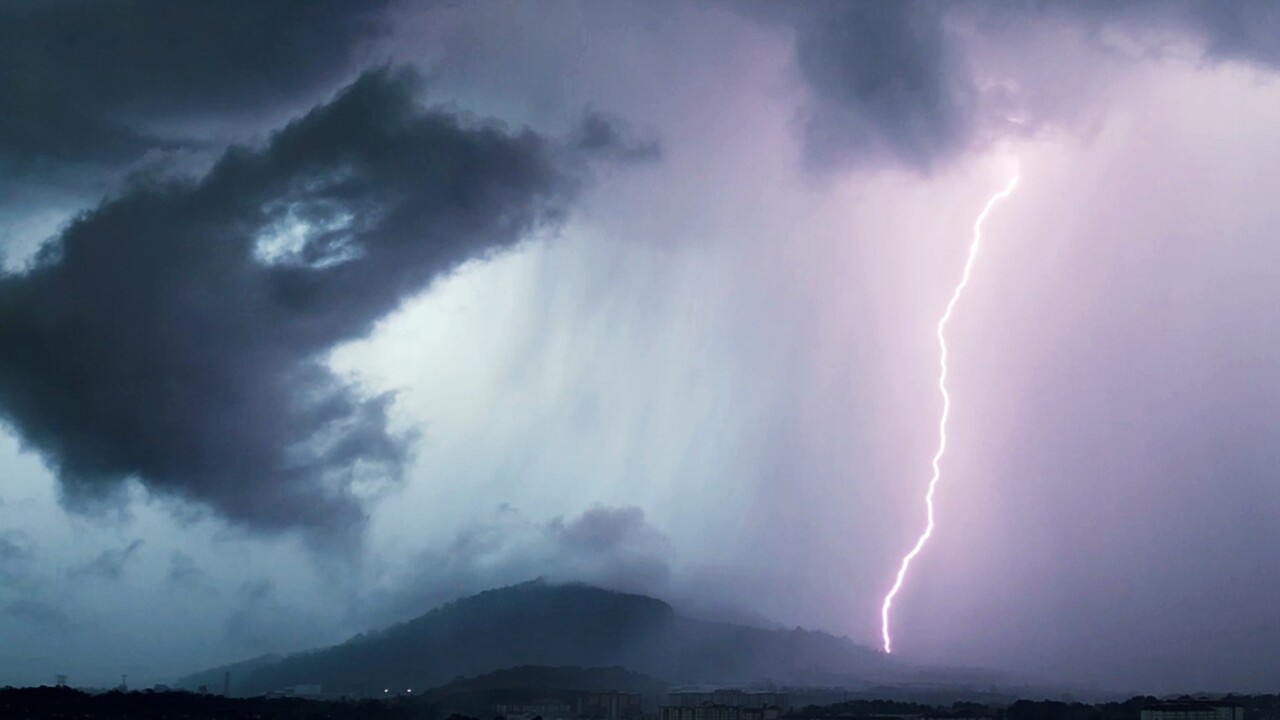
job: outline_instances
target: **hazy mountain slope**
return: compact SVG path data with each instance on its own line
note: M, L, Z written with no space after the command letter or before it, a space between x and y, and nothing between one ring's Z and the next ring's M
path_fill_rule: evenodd
M620 667L673 682L734 682L767 679L783 682L803 682L883 674L891 668L883 655L843 638L802 630L772 630L680 618L667 603L644 596L612 592L582 585L556 585L534 582L485 592L447 604L413 620L356 638L337 646L293 655L232 678L236 694L255 694L291 685L321 683L331 690L358 691L385 687L429 689L459 678L520 666ZM188 687L196 677L220 676L218 668L178 681Z
M673 638L678 660L671 676L688 681L713 682L736 682L767 679L777 682L801 684L823 684L829 681L887 677L896 665L879 652L856 644L847 638L799 628L788 630L770 630L728 623L719 623L677 618Z
M626 692L644 695L656 695L666 692L670 687L668 683L619 667L593 668L572 667L520 666L496 671L475 677L459 679L429 691L428 695L441 697L453 694L480 691L484 692L502 689L519 689L540 690L557 689L575 692Z
M193 690L203 685L213 692L222 692L225 674L229 672L234 684L242 681L257 669L271 665L281 661L283 657L276 654L269 654L191 674L178 681L178 687ZM233 696L246 694L233 684L232 691Z
M617 667L604 668L522 666L497 671L473 678L458 680L427 692L422 698L434 708L434 717L441 718L457 715L476 717L490 716L493 704L532 704L552 698L573 704L575 698L588 693L609 692L623 692L639 694L647 707L657 707L671 687L667 683Z

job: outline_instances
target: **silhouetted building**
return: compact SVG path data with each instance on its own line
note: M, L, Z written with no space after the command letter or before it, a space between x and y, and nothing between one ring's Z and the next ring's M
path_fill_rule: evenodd
M289 697L316 699L322 695L322 686L318 684L301 684L282 688L268 693L264 696L270 698Z
M1091 707L1083 704L1054 701L1032 701L1020 699L1006 709L1004 715L1005 720L1095 720L1096 716Z
M678 707L699 707L705 705L718 705L730 707L757 708L773 707L785 711L789 708L789 699L787 693L765 692L750 692L734 689L724 689L707 692L677 692L669 695L669 706Z
M1181 700L1174 702L1167 702L1150 705L1140 710L1140 720L1244 720L1244 708L1238 704L1221 701L1207 701Z
M666 706L661 708L660 715L660 720L777 720L783 712L777 707L749 707L706 704L697 707L681 706Z
M495 714L503 716L507 720L530 720L536 717L540 717L544 720L555 720L566 719L571 716L573 709L569 704L561 700L552 698L540 698L527 703L497 704L493 705L492 709Z
M595 720L634 720L642 716L642 700L641 695L628 693L610 692L611 693L593 693L580 696L578 700L578 716Z
M921 720L993 720L992 715L966 712L957 712L953 713L939 712L934 713L928 713L921 716Z

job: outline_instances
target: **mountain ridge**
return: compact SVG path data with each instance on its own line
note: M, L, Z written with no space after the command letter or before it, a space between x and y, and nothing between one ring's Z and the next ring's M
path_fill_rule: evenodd
M236 695L255 695L294 685L321 684L330 692L370 693L374 687L427 688L516 666L618 667L673 683L741 683L765 680L796 685L866 680L891 676L897 664L882 654L845 638L818 631L770 629L684 617L665 601L643 595L606 590L581 583L557 584L536 580L453 600L408 621L356 635L341 644L302 652L275 659L266 657L194 673L178 680L177 686L220 685L223 671L231 670Z

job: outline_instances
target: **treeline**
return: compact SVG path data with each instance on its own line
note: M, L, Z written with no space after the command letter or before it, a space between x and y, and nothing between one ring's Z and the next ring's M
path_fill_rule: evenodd
M971 702L957 702L947 706L888 700L852 700L825 706L809 706L792 712L793 717L808 720L897 716L915 716L937 718L991 718L995 720L1139 720L1141 708L1155 703L1183 700L1205 700L1230 702L1242 706L1245 712L1245 720L1280 720L1280 694L1262 695L1234 695L1166 697L1137 696L1121 702L1089 704L1079 702L1018 700L1008 704L987 704Z
M417 720L425 715L419 704L378 701L323 702L294 698L234 698L186 692L116 691L96 695L66 687L0 688L0 718L19 720Z

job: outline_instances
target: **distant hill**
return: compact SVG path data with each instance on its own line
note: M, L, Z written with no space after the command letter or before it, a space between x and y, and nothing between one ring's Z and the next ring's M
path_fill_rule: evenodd
M341 645L292 655L273 661L217 668L178 680L179 687L221 683L223 669L232 669L235 694L254 695L293 685L322 683L328 691L367 691L377 688L432 688L463 678L519 666L621 668L678 683L733 683L768 679L779 683L814 684L892 674L890 661L882 654L841 637L804 630L775 630L681 618L668 603L646 596L613 592L584 585L556 585L536 581L485 592L452 602L410 621L356 637Z
M178 687L189 690L195 690L203 685L213 692L220 692L223 686L224 674L228 672L237 683L257 669L282 661L283 657L277 654L269 654L196 673L186 676L179 681ZM244 694L233 692L233 694Z
M669 683L618 667L596 668L530 666L521 666L496 671L472 678L459 679L430 691L430 695L443 696L459 693L505 689L523 689L539 691L556 690L587 693L612 692L624 692L645 695L656 695L666 693L670 688Z
M572 705L576 698L588 693L623 692L641 695L645 706L655 709L670 689L668 683L618 667L608 668L522 666L497 671L473 678L457 680L423 694L421 699L433 709L432 717L444 718L456 715L467 717L485 717L490 715L493 704L534 704L552 698Z

